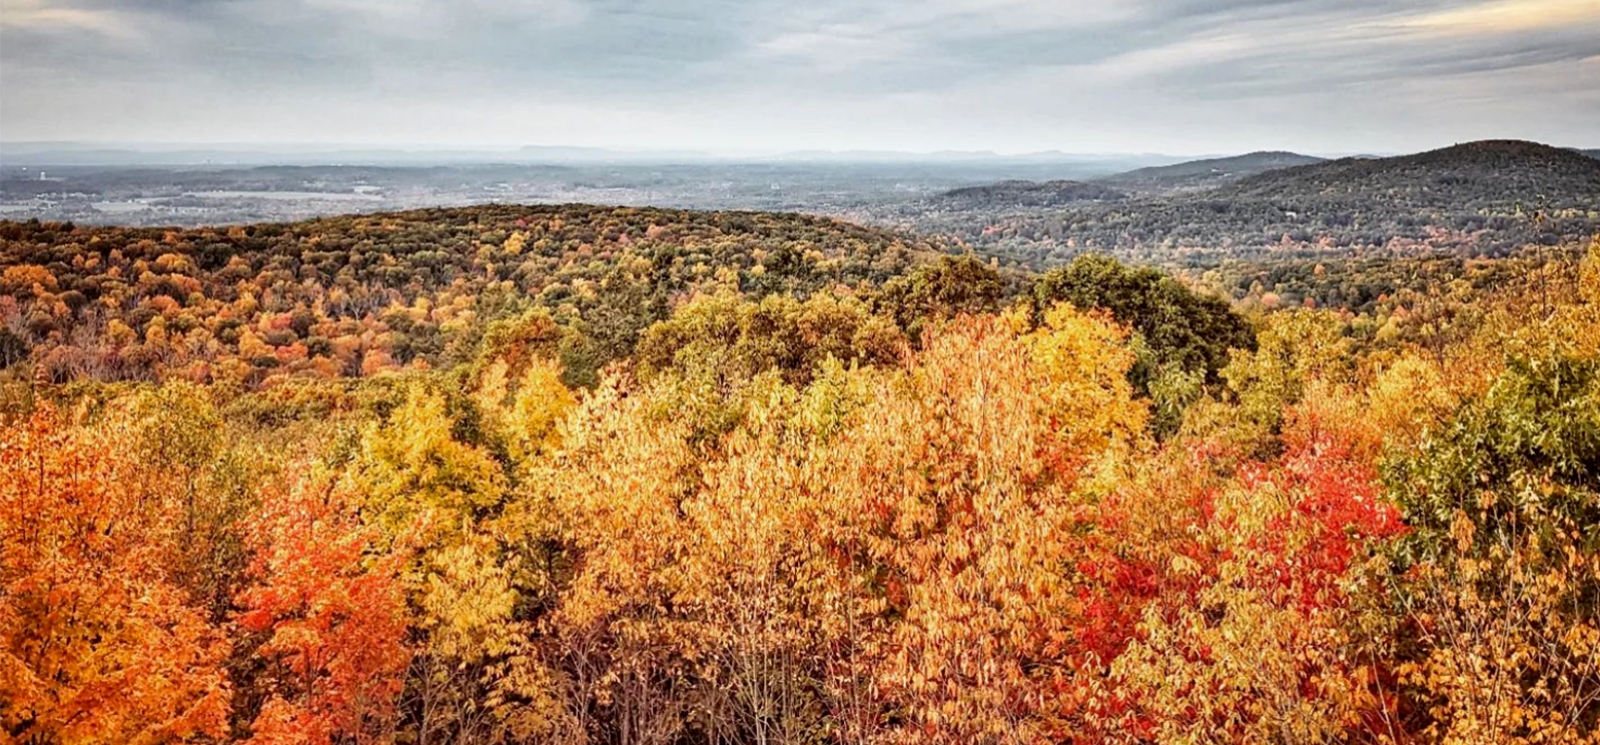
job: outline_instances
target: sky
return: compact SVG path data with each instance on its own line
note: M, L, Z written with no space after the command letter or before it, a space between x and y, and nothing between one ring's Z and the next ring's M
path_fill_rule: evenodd
M327 143L437 148L551 145L736 153L844 150L1214 154L1279 148L1321 154L1406 152L1486 138L1522 138L1569 146L1600 147L1600 0L0 0L0 140L114 143Z

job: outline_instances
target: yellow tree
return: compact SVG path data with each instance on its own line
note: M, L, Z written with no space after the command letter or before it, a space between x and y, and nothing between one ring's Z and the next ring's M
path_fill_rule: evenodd
M519 610L546 590L541 546L549 521L539 510L507 502L508 466L478 446L459 440L445 397L417 385L385 422L369 426L341 483L347 491L358 495L366 519L383 528L386 541L399 541L414 552L401 575L411 612L412 626L422 641L413 654L402 709L405 726L419 742L458 741L495 741L544 733L556 725L551 685L533 646L534 620ZM571 394L559 383L559 368L538 358L522 359L523 383L513 392L505 391L505 364L491 364L474 396L482 422L479 435L504 438L517 460L535 457L552 445L557 420L571 404Z
M695 454L688 443L693 424L661 408L662 399L634 392L624 380L612 375L588 396L560 430L564 448L545 466L529 475L531 500L555 511L573 566L559 604L550 619L550 663L564 673L565 718L588 740L626 745L659 745L677 740L688 719L692 631L676 609L676 584L671 578L686 536L681 506L697 487Z
M850 718L850 695L860 689L831 685L829 662L843 662L839 653L848 651L852 600L844 591L848 575L818 538L822 486L809 462L812 451L830 439L864 398L871 375L832 363L820 366L809 389L800 392L783 385L767 385L764 396L751 403L739 428L721 442L721 457L704 461L703 488L683 503L685 530L681 570L675 573L679 599L695 633L704 691L699 698L699 723L714 739L765 744L816 742L830 734L845 742L853 732L840 731L843 725L860 724ZM846 669L839 683L860 683Z
M363 434L358 455L343 477L349 490L362 496L362 509L374 523L382 524L390 535L402 535L418 525L434 534L425 540L448 542L473 528L478 517L488 514L501 503L506 492L502 467L483 451L455 439L444 397L419 385L411 387L402 405L383 422L371 424Z
M1145 410L1131 400L1125 373L1133 360L1113 326L1067 309L1056 309L1042 331L1022 339L1004 319L961 319L930 333L903 376L881 380L853 424L817 451L813 466L827 514L822 536L850 562L866 618L872 689L878 694L889 739L913 742L1042 742L1064 736L1055 726L1065 670L1058 655L1072 598L1062 580L1081 503L1075 492L1104 465L1103 458L1139 430Z

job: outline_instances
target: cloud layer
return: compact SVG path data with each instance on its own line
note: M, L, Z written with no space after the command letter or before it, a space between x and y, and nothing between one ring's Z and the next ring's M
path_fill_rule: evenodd
M1216 152L1279 147L1326 152L1412 149L1483 137L1517 136L1594 147L1600 139L1600 0L777 0L0 0L0 136L7 140L371 143L376 144L563 144L732 151L828 148Z

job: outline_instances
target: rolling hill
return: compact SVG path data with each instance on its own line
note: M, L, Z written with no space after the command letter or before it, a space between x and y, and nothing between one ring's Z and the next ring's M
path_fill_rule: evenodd
M1144 194L1157 194L1177 191L1213 188L1253 175L1277 169L1321 163L1323 159L1290 152L1256 152L1232 157L1198 160L1166 166L1144 168L1104 178L1098 182L1117 188Z
M252 386L273 375L351 375L378 369L460 362L497 320L543 309L561 328L562 354L570 369L589 376L608 360L630 353L641 329L665 317L672 303L695 292L736 292L752 299L778 294L800 297L835 288L867 291L938 255L938 245L824 218L788 214L569 206L487 206L337 217L298 222L195 229L149 229L75 226L69 223L0 222L0 359L32 355L51 379L145 380L176 376L205 380L226 377Z

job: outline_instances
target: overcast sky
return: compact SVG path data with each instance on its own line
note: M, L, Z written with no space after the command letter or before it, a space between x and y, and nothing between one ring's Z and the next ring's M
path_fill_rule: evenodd
M1216 153L1278 148L1320 153L1398 152L1493 136L1600 148L1600 0L0 0L0 137L7 141L282 143L461 146L534 144L732 151L835 149Z

